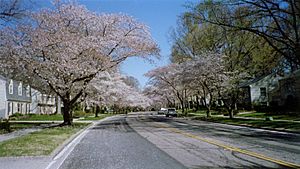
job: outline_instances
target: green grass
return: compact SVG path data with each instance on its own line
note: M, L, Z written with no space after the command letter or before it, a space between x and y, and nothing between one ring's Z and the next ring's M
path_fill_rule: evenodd
M61 121L63 120L63 116L60 114L50 114L52 115L45 114L41 115L35 114L27 114L29 115L25 115L11 118L10 120L13 121Z
M98 117L91 116L87 117L83 118L85 119L80 119L80 121L89 120L100 120L106 117L109 117L114 115L116 114L99 114Z
M42 115L36 114L28 114L26 115L22 115L15 117L13 117L9 120L14 121L61 121L63 120L63 116L60 114L40 114ZM79 111L75 111L73 115L74 118L78 118L82 117L86 118L95 115L92 113L87 113Z
M275 121L256 120L246 119L231 119L224 117L213 117L206 119L208 118L202 117L197 117L194 119L205 121L215 122L229 124L238 125L242 125L256 127L261 128L280 129L286 129L292 131L296 131L300 132L300 123L293 122L279 121L281 122Z
M297 115L293 114L274 114L259 112L255 112L251 113L243 114L239 114L236 116L243 117L249 117L260 118L273 117L274 120L287 120L300 121L300 114Z
M76 133L80 130L88 125L89 124L80 124L76 123L72 126L68 126L51 128L44 129L40 131L34 132L27 135L23 136L13 139L1 142L0 143L0 155L1 157L8 156L33 156L48 155L52 153L55 149L67 139L71 136Z

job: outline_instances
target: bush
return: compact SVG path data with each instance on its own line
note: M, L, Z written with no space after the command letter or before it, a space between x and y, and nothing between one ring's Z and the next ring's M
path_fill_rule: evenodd
M91 115L91 113L87 113L83 111L74 111L73 114L73 118L85 117L86 116Z
M3 120L5 121L0 120L0 130L3 130L7 132L11 132L11 129L10 125L9 120Z
M9 118L16 117L16 118L24 116L24 115L20 113L17 113L10 115Z

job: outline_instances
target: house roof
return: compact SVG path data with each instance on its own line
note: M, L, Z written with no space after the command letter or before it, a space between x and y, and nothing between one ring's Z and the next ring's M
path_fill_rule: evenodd
M268 76L277 75L277 73L272 73L270 74L264 75L250 80L242 83L237 87L242 88L248 87L253 84L267 77ZM300 69L297 70L292 73L285 75L278 80L281 80L286 79L297 76L300 76Z
M297 70L287 75L280 80L282 80L294 77L300 76L300 69Z
M250 85L255 83L263 79L268 76L273 75L275 75L275 73L270 73L272 74L269 74L261 76L258 77L247 81L242 83L237 87L242 88L250 86Z
M3 77L5 76L0 75L0 80L7 80L7 78Z

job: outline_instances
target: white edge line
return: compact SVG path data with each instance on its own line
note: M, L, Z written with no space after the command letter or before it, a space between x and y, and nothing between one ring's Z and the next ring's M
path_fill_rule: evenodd
M95 125L93 125L89 127L79 135L66 146L59 154L55 156L54 161L53 159L45 169L50 169L52 166L54 164L65 154L62 160L56 168L52 168L54 169L58 169L66 159L69 155L74 149L79 142L84 136L85 135L88 133L90 128L94 126ZM68 153L66 154L64 153L66 152ZM69 149L69 152L67 152L68 151ZM71 146L71 150L70 148Z

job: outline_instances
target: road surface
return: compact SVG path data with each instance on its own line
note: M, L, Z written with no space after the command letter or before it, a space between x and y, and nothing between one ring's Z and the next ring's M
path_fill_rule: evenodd
M53 165L51 169L55 166L60 169L74 169L72 168L85 169L122 169L126 168L133 169L158 169L203 168L207 169L224 168L300 168L300 135L281 132L276 132L257 129L197 121L186 120L178 118L167 118L163 116L153 115L150 113L131 113L133 114L113 117L100 123L89 129L79 142L63 159L59 164Z

